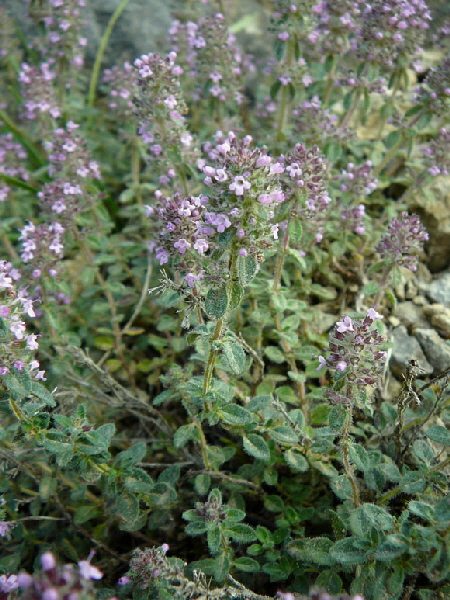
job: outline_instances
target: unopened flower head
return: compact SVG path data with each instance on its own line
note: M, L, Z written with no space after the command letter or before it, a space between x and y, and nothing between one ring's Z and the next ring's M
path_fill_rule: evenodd
M147 548L143 550L139 549L134 550L132 556L130 563L130 569L124 578L122 585L132 582L138 584L141 589L145 589L156 579L161 579L173 577L181 574L180 567L177 563L173 563L167 558L166 554L169 548L167 543L161 546L157 547Z
M387 234L381 239L375 249L381 256L381 258L396 266L402 266L412 271L417 270L418 256L423 250L424 242L429 239L429 235L425 230L417 215L410 215L404 211L399 218L395 218L390 221Z

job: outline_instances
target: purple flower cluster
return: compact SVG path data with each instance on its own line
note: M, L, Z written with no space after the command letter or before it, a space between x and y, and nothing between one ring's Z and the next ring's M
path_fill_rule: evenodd
M179 267L186 271L185 280L191 288L201 277L211 281L222 280L226 270L221 262L226 256L211 258L211 252L219 248L219 236L229 230L233 233L233 250L241 256L258 256L261 251L271 246L277 237L277 226L272 221L274 207L285 199L279 183L279 176L283 171L283 166L259 149L252 149L250 135L240 141L231 131L226 137L218 131L214 144L205 144L207 158L199 160L199 167L205 176L204 182L208 189L208 195L184 197L176 193L171 199L158 192L158 207L148 207L147 215L158 216L158 241L151 244L161 265L168 262L170 258L176 258Z
M304 228L314 230L314 237L317 243L322 240L326 218L331 200L326 189L326 183L328 175L328 165L326 160L320 152L318 146L308 150L303 143L298 143L292 151L281 157L281 161L284 168L282 180L282 187L286 200L290 200L297 204L292 210L295 216L310 220L309 226L304 222Z
M195 163L197 156L195 139L186 126L184 114L188 111L181 93L179 77L184 70L175 63L176 53L171 51L165 59L157 54L150 53L135 60L134 64L137 81L137 85L133 99L134 107L133 111L139 125L139 132L144 143L149 148L149 158L157 159L164 164L168 175L163 175L160 181L162 185L167 185L175 175L174 166L175 162ZM172 160L175 155L179 156L178 160Z
M341 54L349 49L355 50L357 45L357 38L356 34L359 30L360 25L361 3L353 0L341 0L337 2L326 0L320 0L312 9L313 13L317 16L318 22L314 30L309 36L309 41L313 44L324 54Z
M11 133L0 135L0 172L8 176L19 178L25 181L27 181L29 177L28 172L24 166L24 162L27 158L27 154L21 145L15 141ZM5 201L11 191L11 188L3 182L0 185L0 202Z
M28 16L44 27L45 34L40 44L41 55L48 59L63 60L76 69L82 67L84 63L84 50L87 44L87 39L80 34L83 24L83 9L86 5L84 0L45 0L38 4L29 1Z
M357 53L360 60L372 62L391 70L397 64L407 68L421 50L425 39L425 34L432 17L425 0L374 0L369 3L364 3L361 31L359 36Z
M16 281L20 280L20 273L9 263L3 260L0 263L0 319L2 323L0 338L0 376L9 373L12 367L20 371L25 368L34 373L34 378L45 380L44 371L39 370L39 362L33 357L39 346L37 339L39 335L27 333L27 328L24 319L25 315L32 318L35 316L33 302L26 294L25 290L17 288Z
M291 38L300 40L306 38L313 30L313 15L312 11L317 0L301 0L294 2L287 0L270 0L275 4L272 16L269 31L277 36L277 38L284 42Z
M44 143L45 148L47 149L50 163L49 171L50 175L55 177L54 181L46 184L38 194L40 205L44 213L54 219L56 214L64 229L70 227L73 223L73 215L90 206L88 202L93 201L93 197L88 188L90 179L100 180L101 176L98 163L90 158L83 138L75 132L79 126L70 120L64 128L59 128L53 131L52 140Z
M63 250L62 235L66 229L58 222L53 222L49 224L44 223L39 225L35 225L29 221L27 225L21 230L21 234L19 238L22 242L21 259L24 263L33 263L32 277L39 278L44 274L54 277L57 273L55 266L58 260L63 257Z
M391 220L388 226L388 231L378 244L375 249L381 256L382 259L393 265L402 266L412 271L417 270L418 258L418 254L423 251L424 242L429 239L429 235L425 230L417 215L410 215L404 211L399 218L395 218Z
M105 69L102 81L110 97L108 107L114 111L116 115L127 118L132 114L134 105L132 101L136 84L136 73L134 68L129 62L125 62L122 66L114 66L109 69Z
M82 180L88 178L101 179L98 163L90 158L84 141L82 137L75 132L80 126L69 120L65 128L58 128L53 131L53 140L43 143L48 153L50 164L49 173L51 176L58 174L65 173L73 177L77 177Z
M241 104L244 98L243 93L243 74L254 69L249 57L244 56L239 49L234 34L230 32L221 13L211 16L203 17L196 23L189 21L183 25L177 20L173 21L169 30L169 39L171 46L177 53L185 74L190 77L193 85L191 96L194 101L198 101L207 97L219 100L229 106L233 104Z
M58 565L55 556L50 552L45 552L41 557L41 570L31 575L24 572L9 577L14 577L14 589L20 588L20 597L24 600L70 600L95 599L96 595L93 581L100 580L103 576L102 572L96 567L90 564L93 555L92 551L87 560L78 561L77 568L70 564L64 565Z
M58 118L61 114L60 106L57 100L53 82L56 77L55 65L49 61L41 63L39 66L31 66L26 63L21 63L21 69L18 80L21 85L22 94L25 109L24 118L33 121L39 119L44 124L43 114L51 116L50 123L54 119Z
M364 222L365 212L365 207L363 204L359 204L359 205L351 207L343 207L341 210L340 219L354 232L359 235L363 235L365 232L365 226Z
M372 329L373 321L384 318L372 308L367 311L365 319L353 319L346 315L342 315L342 321L336 323L334 329L329 336L329 347L330 353L327 359L319 355L319 366L317 370L326 367L342 374L337 383L338 389L329 390L328 394L331 400L337 403L348 404L354 402L354 393L360 386L363 390L367 384L372 385L377 382L382 371L387 354L380 348L386 341L385 336L380 335L376 329Z
M427 169L428 173L434 177L440 175L447 175L450 171L450 130L445 128L441 128L438 135L422 150L425 155L424 162Z
M378 182L377 178L373 176L373 166L371 161L368 160L357 167L354 163L348 163L346 169L341 170L339 177L340 187L341 191L345 192L354 197L357 197L369 195L377 188Z
M416 102L427 105L429 109L441 115L449 110L450 98L450 56L447 56L442 62L435 67L431 68L422 85L416 89Z
M119 585L126 585L131 582L138 584L141 589L146 589L156 579L161 577L168 578L180 574L177 567L172 566L166 556L169 549L168 543L159 547L147 548L143 550L138 548L133 551L132 557L130 563L130 569L126 575L119 580Z
M297 138L300 137L303 143L309 146L319 145L323 146L326 141L335 140L350 140L354 134L347 129L341 129L337 127L338 116L334 114L328 109L323 109L321 99L316 95L307 100L292 110L292 128Z

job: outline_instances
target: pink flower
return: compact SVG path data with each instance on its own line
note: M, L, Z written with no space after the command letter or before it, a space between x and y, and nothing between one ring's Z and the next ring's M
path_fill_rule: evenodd
M327 366L327 362L325 358L323 356L319 355L318 357L319 361L319 365L316 369L316 371L320 371L322 368L326 368Z
M343 315L343 320L340 322L336 323L337 327L337 331L340 333L344 333L347 331L354 331L354 328L353 323L351 318L346 315Z
M182 256L186 251L187 249L191 247L191 243L186 240L187 239L182 238L181 239L174 243L174 248L178 249L179 252Z
M244 191L250 189L251 185L243 176L236 176L233 182L229 185L229 190L234 191L237 196L242 196L244 193Z

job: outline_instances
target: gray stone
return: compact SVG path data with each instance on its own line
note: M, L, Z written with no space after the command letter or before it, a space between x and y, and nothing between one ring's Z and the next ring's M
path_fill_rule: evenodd
M424 353L419 343L415 337L408 335L406 327L401 326L393 330L392 335L393 347L389 365L392 372L397 378L401 379L410 360L415 359L424 373L428 375L432 374L434 370L432 365L428 362Z
M438 332L440 336L449 339L450 337L450 309L441 304L435 304L424 307L423 311L425 315L430 319L431 324Z
M412 301L399 302L396 307L394 312L394 316L398 318L401 324L409 328L411 327L413 328L418 326L427 327L427 322L423 316L424 311L422 307L417 305Z
M434 329L425 329L419 328L415 330L415 335L428 361L432 366L434 370L433 373L436 375L442 372L450 367L450 348Z
M450 308L450 273L445 273L438 278L433 281L429 286L426 286L426 292L429 297L435 302L443 305Z

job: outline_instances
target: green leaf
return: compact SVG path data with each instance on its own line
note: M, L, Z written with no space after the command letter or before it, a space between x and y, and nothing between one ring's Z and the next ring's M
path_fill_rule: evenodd
M269 461L270 457L270 453L269 448L264 438L259 435L251 433L243 437L243 447L246 453L255 458L261 460L265 462Z
M289 239L294 243L294 245L300 242L303 234L303 230L301 222L298 218L294 218L289 221L288 228Z
M291 569L288 564L282 565L280 560L280 563L272 562L267 563L264 565L262 570L270 576L270 581L272 582L284 580L288 578L291 572Z
M360 445L355 443L349 444L349 452L350 458L354 465L359 469L363 471L367 469L370 465L370 458L367 451Z
M284 508L284 503L281 497L277 495L268 495L264 497L264 506L268 511L272 512L279 513L283 512Z
M408 505L408 509L414 514L428 521L432 521L434 516L434 508L430 504L420 501L410 501Z
M247 557L241 557L233 561L233 566L240 571L247 572L255 572L255 573L260 571L260 567L259 563L255 560L251 558Z
M133 522L136 520L139 514L139 503L138 499L135 495L127 494L119 494L116 498L115 508L117 513L124 521Z
M201 521L193 521L189 523L188 524L185 529L185 533L188 535L193 536L201 535L207 532L207 525L205 522Z
M264 354L273 362L280 364L284 363L286 361L286 357L279 347L275 346L268 346L264 348Z
M85 505L87 506L82 506L77 509L75 513L73 518L76 525L80 525L92 519L96 518L101 515L99 508L94 505Z
M300 452L290 449L284 452L284 458L289 466L295 471L304 472L308 470L309 466L308 462L304 456Z
M343 583L341 578L332 569L327 569L322 571L315 581L315 587L326 589L328 593L333 594L341 594L342 590Z
M328 417L329 421L329 425L331 429L335 432L340 432L343 428L347 420L348 416L348 411L344 408L342 406L336 405L331 410Z
M434 459L435 454L429 443L425 439L416 440L413 444L412 449L413 455L418 459L419 463L425 463L427 466L431 464Z
M221 408L219 413L222 419L227 422L236 425L246 425L254 422L254 418L252 414L247 410L240 406L235 404L229 404L222 408Z
M15 400L20 400L28 396L28 392L26 388L22 384L13 373L8 373L1 376L0 380L4 384L12 398Z
M114 460L114 463L119 466L125 467L129 467L141 462L145 455L147 448L146 442L138 442L132 446L128 449L117 454Z
M245 291L243 286L239 283L233 282L230 289L229 296L229 310L233 310L239 306L244 296Z
M273 547L272 535L270 531L265 527L261 526L258 526L256 530L257 537L258 541L266 547Z
M369 538L372 529L379 531L388 530L393 528L394 522L393 518L386 509L370 503L366 503L354 510L350 516L350 525L353 533L362 538Z
M175 464L170 466L163 471L161 473L158 478L158 483L164 483L168 484L173 487L175 486L179 479L180 475L180 466L177 464Z
M198 433L196 425L193 423L181 426L174 434L174 444L175 448L180 448L184 446L189 440L198 440Z
M370 296L376 293L381 289L379 285L380 284L378 284L374 282L371 282L364 286L363 291L365 297Z
M397 130L394 130L389 133L386 137L383 142L385 146L387 149L391 149L393 146L399 142L402 136L401 132Z
M389 534L382 542L378 547L374 555L376 559L383 561L391 561L397 557L402 555L408 549L408 545L402 535L396 534Z
M274 82L270 88L270 97L273 101L275 99L281 87L281 82L278 80Z
M259 265L256 259L250 255L245 256L247 257L239 256L237 262L237 267L238 277L240 282L243 287L245 287L250 283L257 273L259 269Z
M450 433L444 426L438 425L430 427L426 432L425 430L425 435L431 440L438 443L445 445L450 445Z
M306 538L288 543L287 550L296 560L323 566L332 566L335 562L330 556L329 552L333 545L333 541L325 537L314 537L312 538Z
M224 316L226 312L228 305L228 298L225 284L223 286L216 288L211 288L208 293L205 299L205 308L206 312L210 317L218 319Z
M330 550L330 557L335 560L335 561L345 565L352 565L363 564L366 560L367 555L370 547L369 543L355 537L349 537L351 538L346 538L335 543Z
M202 474L200 474L195 477L194 484L195 491L200 495L206 495L211 487L211 476Z
M237 343L233 342L224 342L222 346L222 353L226 363L234 374L240 374L245 371L247 366L245 353L241 345Z
M236 523L235 525L229 526L223 532L227 534L236 542L247 543L251 542L257 539L257 537L254 529L248 525L241 523Z
M293 430L290 427L281 425L282 426L277 426L272 428L268 431L269 435L275 440L280 443L293 444L298 444L299 435Z
M252 398L246 406L246 409L251 412L257 412L265 408L270 405L273 400L272 395L262 395Z
M228 521L233 522L237 522L241 521L245 518L246 514L243 510L237 509L227 509L227 516L225 522L227 525Z

